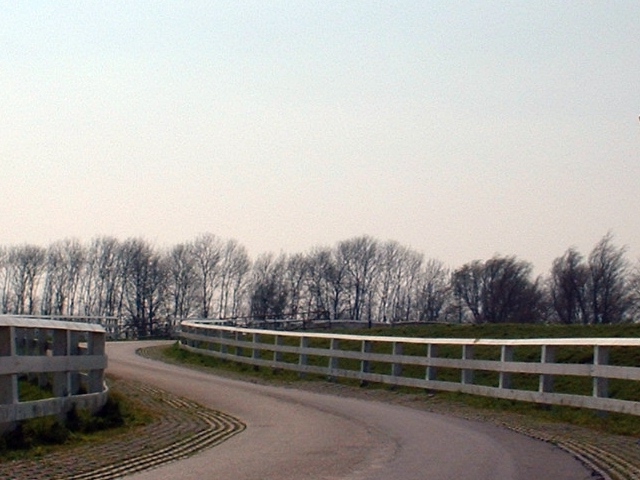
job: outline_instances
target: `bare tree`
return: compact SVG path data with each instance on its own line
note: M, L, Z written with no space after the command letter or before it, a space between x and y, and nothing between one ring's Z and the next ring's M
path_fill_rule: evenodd
M637 323L640 321L640 260L638 260L629 276L628 288L629 290L629 309L628 314L631 320Z
M378 242L369 236L363 236L341 242L338 245L339 259L345 263L349 280L348 284L351 301L351 318L356 321L360 321L365 315L370 328L372 324L372 306L370 300L373 295L373 286L378 270L377 258Z
M539 320L539 309L541 298L538 282L531 281L532 267L528 262L520 261L513 257L495 257L485 262L485 272L486 278L485 285L487 298L486 300L488 319L496 323L532 323Z
M614 246L612 233L608 233L596 245L590 254L588 260L588 264L590 276L589 281L590 307L592 318L592 323L599 324L617 323L625 320L625 314L629 307L629 299L627 293L627 276L629 269L629 265L625 257L626 248Z
M234 240L223 242L212 234L204 234L187 244L180 244L161 254L141 239L130 239L123 243L112 237L96 238L87 247L76 240L56 241L46 249L31 245L0 247L0 312L5 313L30 314L40 314L128 316L140 335L151 333L164 316L173 320L192 316L230 318L251 314L259 318L270 318L285 315L299 316L304 312L316 312L318 318L365 320L371 327L373 320L399 322L412 320L433 321L454 317L457 321L492 322L526 322L552 318L563 323L615 323L640 316L640 274L631 271L623 248L615 247L611 233L607 234L594 248L586 260L572 247L555 260L543 291L539 279L532 280L532 266L511 256L467 263L450 274L440 261L433 260L423 263L423 255L393 241L381 243L366 235L339 242L333 247L317 248L306 254L261 255L253 264L244 247Z
M78 240L67 239L50 245L46 253L45 282L43 291L42 310L43 314L66 315L76 315L76 305L79 283L85 264L85 250Z
M275 260L272 254L263 254L257 258L253 265L250 292L250 314L252 318L258 320L277 319L281 319L285 312L289 296L285 280L286 258L283 254Z
M346 300L347 280L348 275L347 268L347 262L338 248L316 247L309 253L306 260L307 268L306 285L308 310L315 312L316 318L331 320L346 318L349 314L347 313L348 307Z
M419 311L419 321L434 322L439 320L443 311L449 299L450 293L449 271L440 260L430 259L426 263L421 273L418 291L418 301L416 306Z
M193 254L189 245L185 244L178 244L171 249L168 254L166 259L168 279L167 294L170 298L170 315L173 321L189 317L195 306L196 302L196 268Z
M389 241L382 244L378 250L377 270L377 296L378 300L377 311L378 309L377 320L384 322L393 322L409 321L414 306L416 283L419 276L421 265L423 260L422 255L394 241Z
M59 254L58 250L55 245L50 246L47 253L45 272L45 280L42 294L41 311L43 315L61 314L63 312L55 312L56 292L59 292L60 288L59 286L63 281L62 275L63 270L61 265L62 261Z
M160 315L164 306L166 279L166 268L161 257L146 241L139 239L128 239L123 245L121 250L124 261L124 279L125 304L129 317L129 324L138 337L156 334L161 319Z
M496 256L485 262L475 261L465 265L453 273L453 289L462 300L473 316L475 323L515 323L534 322L539 320L539 311L541 299L541 294L538 283L530 280L532 268L529 263L518 260L514 257L500 257Z
M226 242L222 251L220 266L220 288L219 303L218 314L219 318L234 318L241 315L241 305L248 272L249 272L251 264L246 248L238 243L237 241L232 239Z
M307 256L307 275L305 279L305 288L307 292L307 311L314 311L317 318L330 319L330 307L331 301L330 284L327 272L331 265L332 257L332 251L328 248L314 248Z
M10 290L10 286L12 275L12 264L10 260L10 250L5 247L0 247L0 313L5 314L9 313L11 309Z
M378 262L379 288L379 292L378 319L383 322L392 322L396 321L393 311L393 293L400 280L402 266L401 251L401 247L397 241L388 241L383 244L379 250Z
M562 257L557 258L553 261L549 283L549 293L554 312L560 322L565 324L582 323L588 323L587 294L589 275L589 270L579 252L573 248L569 248Z
M414 314L417 295L417 291L423 260L423 255L413 250L403 246L400 251L401 253L399 269L396 273L397 280L392 291L392 304L391 317L395 322L407 321L418 318Z
M289 294L287 312L292 318L297 318L300 313L300 309L305 293L304 288L306 276L308 275L309 263L304 255L299 253L291 255L287 258L285 272L285 276L284 280Z
M350 314L347 299L347 292L349 283L348 279L348 263L341 250L338 248L333 250L329 258L323 264L323 271L327 282L330 287L330 318L334 320L347 318Z
M20 247L15 247L10 250L9 257L9 261L12 265L12 276L11 281L14 298L14 313L32 315L36 313L35 307L37 302L36 296L40 278L41 278L44 268L45 256L45 250L39 246L31 245L24 245Z
M475 323L482 323L486 321L483 299L484 267L483 262L476 260L462 266L452 273L452 288L461 306L464 305L470 312ZM463 313L460 309L460 320L463 320Z
M209 318L214 309L213 302L214 294L217 287L218 274L219 272L218 267L221 257L222 243L214 234L205 234L199 236L192 244L192 252L195 259L196 269L200 291L200 310L199 315L203 318Z
M231 279L230 283L231 289L231 310L230 315L235 318L243 314L242 310L246 294L246 289L248 278L248 274L251 267L251 262L245 247L239 247L233 257L231 268Z
M123 250L124 246L115 237L98 237L92 241L87 253L86 272L90 277L83 280L84 309L86 313L99 316L121 316L123 312L125 265L126 256Z

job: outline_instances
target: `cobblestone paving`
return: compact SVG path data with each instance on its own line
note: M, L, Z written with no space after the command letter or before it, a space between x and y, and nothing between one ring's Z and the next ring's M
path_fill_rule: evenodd
M111 387L156 413L155 419L152 423L118 434L110 439L78 446L58 448L39 459L19 460L0 463L0 480L52 480L56 479L103 480L119 478L124 475L150 468L188 456L219 443L244 429L244 425L227 415L204 408L192 402L141 384L116 380Z

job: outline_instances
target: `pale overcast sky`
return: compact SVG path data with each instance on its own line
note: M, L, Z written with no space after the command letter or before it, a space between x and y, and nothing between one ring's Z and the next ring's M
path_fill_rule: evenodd
M169 246L208 232L242 242L254 256L267 251L301 252L364 234L400 242L453 267L497 254L516 255L546 273L553 259L574 245L585 255L610 230L617 245L628 245L631 261L640 257L640 1L604 1L328 1L0 1L0 244L47 244L71 236L87 242L96 235L141 236L160 246Z

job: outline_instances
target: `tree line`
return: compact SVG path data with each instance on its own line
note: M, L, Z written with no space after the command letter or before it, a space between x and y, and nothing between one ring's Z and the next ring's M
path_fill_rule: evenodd
M371 324L375 322L536 323L603 324L637 321L640 310L640 268L626 259L626 249L615 245L611 234L606 234L586 257L572 247L554 261L548 274L534 278L532 264L512 256L495 256L487 260L475 260L452 270L437 259L426 259L422 254L395 241L380 241L367 235L341 241L332 247L316 247L305 253L283 254L264 253L252 260L245 247L235 240L224 240L212 234L203 234L191 241L160 250L144 239L132 238L122 241L113 237L99 237L86 244L74 239L60 240L46 247L29 244L0 247L0 309L4 314L74 316L110 316L122 318L137 336L146 336L186 318L252 319L351 320Z

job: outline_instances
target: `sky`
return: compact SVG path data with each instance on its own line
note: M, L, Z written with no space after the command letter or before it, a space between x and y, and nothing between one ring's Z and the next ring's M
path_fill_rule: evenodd
M571 246L586 255L608 231L634 262L640 257L640 3L635 0L601 1L377 1L373 0L227 1L0 1L0 245L47 244L70 237L88 241L98 236L142 237L159 246L172 246L208 232L244 244L252 256L268 252L298 253L362 235L396 241L455 268L473 260L513 254L543 272Z

